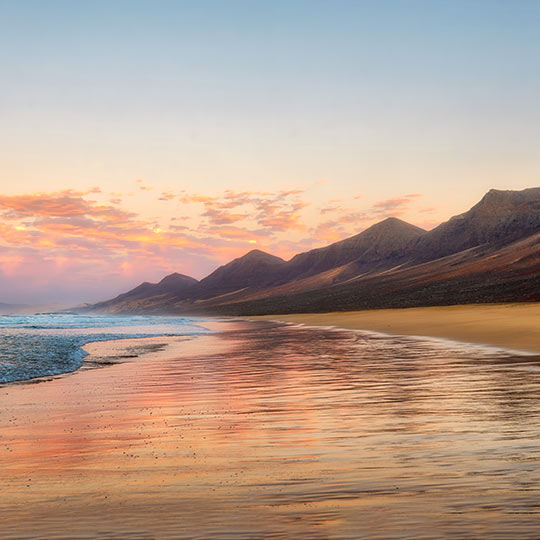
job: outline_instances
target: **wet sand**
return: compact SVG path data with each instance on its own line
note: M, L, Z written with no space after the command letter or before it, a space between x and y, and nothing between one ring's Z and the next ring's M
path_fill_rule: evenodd
M491 345L513 349L540 353L540 303L513 304L487 304L361 311L297 314L257 317L256 318L302 323L315 326L324 326L331 325L351 329L361 329L397 335L412 335L436 337L474 343Z
M0 387L0 537L8 539L204 539L471 538L537 538L540 521L540 404L540 356L514 355L492 349L403 337L384 337L346 330L311 329L263 323L230 322L204 324L223 332L194 338L159 338L90 344L86 347L98 364L120 355L125 363L89 369L37 384L17 384ZM130 359L125 348L147 353Z

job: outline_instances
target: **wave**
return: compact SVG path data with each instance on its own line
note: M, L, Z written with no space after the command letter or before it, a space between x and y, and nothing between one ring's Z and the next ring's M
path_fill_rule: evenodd
M58 375L75 371L80 368L87 354L82 347L89 342L162 336L189 336L209 333L210 331L198 324L202 319L179 317L161 317L137 316L133 317L85 316L59 314L43 315L0 317L0 384Z

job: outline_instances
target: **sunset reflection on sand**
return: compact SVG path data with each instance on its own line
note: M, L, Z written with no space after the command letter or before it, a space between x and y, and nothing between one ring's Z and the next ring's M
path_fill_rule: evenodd
M223 332L191 339L151 338L142 342L169 345L121 364L87 370L43 383L5 386L0 389L0 459L2 534L5 538L282 538L385 538L402 537L429 538L434 529L443 537L460 537L464 531L477 538L535 538L538 522L540 412L535 402L540 388L539 357L513 355L492 349L411 338L387 337L353 331L300 328L266 323L230 322L208 323ZM91 358L113 357L131 343L119 341L88 345Z

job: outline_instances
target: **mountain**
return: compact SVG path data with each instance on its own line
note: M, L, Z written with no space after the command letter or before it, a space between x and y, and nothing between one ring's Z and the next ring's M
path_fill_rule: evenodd
M407 247L426 232L422 229L399 219L391 217L370 227L364 231L354 236L327 246L294 256L288 264L287 269L282 281L289 281L303 278L318 274L334 268L342 267L348 263L355 261L358 273L383 268L388 268L404 262L407 258Z
M140 307L142 301L149 299L171 294L177 294L189 288L198 283L197 279L178 273L174 273L165 277L157 283L144 282L135 288L112 299L107 301L98 303L91 306L91 310L114 312L123 312Z
M172 276L155 285L146 283L113 300L92 306L92 309L119 312L217 314L240 315L305 311L323 311L452 304L459 303L513 301L540 301L540 187L519 191L491 190L470 210L451 219L429 232L396 218L388 218L356 235L328 246L297 255L288 262L257 249L219 268L199 282L185 277L180 286L158 287Z
M340 283L306 291L294 290L294 284L290 283L278 290L271 290L257 298L247 298L243 301L205 305L207 312L239 316L244 315L278 314L300 312L321 312L478 303L540 301L540 232L497 249L484 245L421 264L399 267L391 270L361 275Z
M274 280L287 263L282 259L257 249L255 249L225 265L220 267L208 276L200 281L197 286L189 291L189 298L203 299L218 296L250 287L261 287Z
M420 238L414 247L416 261L423 261L432 260L465 250L478 245L487 244L499 247L539 231L540 227L540 188L531 188L520 191L503 191L492 189L474 206L467 212L452 218Z

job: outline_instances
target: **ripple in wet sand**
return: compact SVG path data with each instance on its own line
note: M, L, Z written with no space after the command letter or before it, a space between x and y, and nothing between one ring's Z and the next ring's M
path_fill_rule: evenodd
M150 351L138 360L81 372L37 385L11 386L0 388L0 508L3 538L386 538L537 538L540 525L540 358L474 346L333 329L312 329L267 323L213 322L208 325L223 332L187 340L170 339L166 348L149 343L131 344ZM107 357L120 344L102 343L88 346L95 359Z

